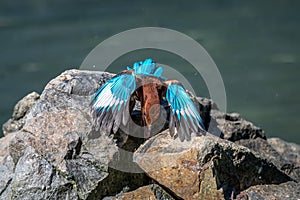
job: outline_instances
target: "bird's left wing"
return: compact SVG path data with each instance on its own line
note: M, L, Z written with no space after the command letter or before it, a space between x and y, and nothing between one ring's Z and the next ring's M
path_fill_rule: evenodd
M112 128L114 133L117 131L121 123L126 126L130 116L129 109L130 97L136 88L136 81L133 72L128 70L125 70L115 76L109 80L93 95L91 105L92 103L92 110L97 120L96 124L97 124L100 129L107 133L110 133Z
M177 81L168 80L170 81L166 81L167 86L166 95L166 99L170 105L171 109L170 112L170 116L169 129L172 136L174 135L175 128L177 129L177 133L181 141L185 140L190 140L191 132L197 133L201 132L205 132L204 128L203 123L198 110L188 94L182 85Z

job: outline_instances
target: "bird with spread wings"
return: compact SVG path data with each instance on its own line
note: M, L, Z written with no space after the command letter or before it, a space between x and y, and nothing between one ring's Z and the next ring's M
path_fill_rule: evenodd
M143 61L134 63L133 67L127 67L127 69L119 73L110 79L93 95L91 104L93 113L97 119L98 126L107 133L113 132L116 133L122 123L122 125L126 126L129 120L133 107L131 106L137 99L141 104L142 124L144 127L144 137L149 138L151 134L151 126L160 117L160 104L162 99L165 99L168 103L170 107L169 128L171 136L174 136L174 132L179 137L181 141L185 140L190 140L192 131L198 135L205 133L204 126L198 110L191 98L181 83L176 80L167 80L162 76L163 68L156 66L156 62L151 59L147 59Z

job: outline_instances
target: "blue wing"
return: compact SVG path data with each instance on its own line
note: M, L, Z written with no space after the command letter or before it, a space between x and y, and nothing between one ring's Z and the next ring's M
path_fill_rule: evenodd
M127 67L128 70L134 70L134 73L138 75L145 75L154 76L160 78L164 78L162 77L163 69L162 67L156 67L156 62L153 60L149 58L143 61L137 62L133 64L133 68Z
M92 108L93 112L96 116L98 128L99 128L107 133L110 133L112 128L114 133L117 131L121 123L126 126L130 116L129 110L129 106L131 94L135 91L136 87L136 81L134 75L129 71L125 71L127 72L122 72L109 80L93 95L92 100Z
M167 87L166 95L166 99L169 103L171 107L170 116L170 121L169 125L170 133L173 137L174 133L176 127L177 131L180 140L182 141L185 139L190 140L191 136L191 132L199 133L200 132L205 132L202 120L198 111L195 105L188 94L183 87L178 83L172 83L175 81L167 81L171 83Z

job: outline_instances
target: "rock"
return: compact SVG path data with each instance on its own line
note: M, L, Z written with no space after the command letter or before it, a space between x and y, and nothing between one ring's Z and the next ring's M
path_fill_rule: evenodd
M268 141L269 144L280 154L287 160L291 162L296 164L296 165L300 166L300 146L296 144L292 143L286 142L278 138L269 138Z
M279 169L287 174L295 180L300 182L300 170L299 157L300 153L298 145L285 142L277 138L271 138L267 140L260 138L256 138L249 140L241 140L234 142L240 145L247 147L258 154L261 157L271 162Z
M7 199L68 199L78 199L78 195L76 194L75 189L72 185L71 182L59 174L60 172L56 169L31 147L29 145L24 151L24 155L21 157L16 165L15 170L14 176L11 182L10 187L11 191Z
M184 199L205 199L213 197L217 199L223 197L227 199L254 185L263 184L277 184L293 180L290 177L278 169L274 165L250 151L249 149L221 139L209 134L201 137L192 137L191 141L180 142L178 138L174 140L167 130L148 140L134 153L134 161L153 179L162 185L168 188L177 196Z
M12 115L13 119L17 120L25 116L28 111L29 111L39 98L41 96L38 93L34 92L32 92L26 96L21 100L17 103L15 107Z
M158 185L156 184L152 184L150 185L144 186L137 189L133 191L129 192L122 192L114 197L106 197L102 200L130 200L134 199L141 200L139 199L156 200L174 200L174 198Z
M274 199L283 200L287 199L292 200L299 200L300 196L300 185L294 182L286 182L288 183L284 183L277 185L261 185L253 186L248 189L244 191L239 195L238 194L238 199L257 200L267 200Z
M213 109L217 109L216 105L215 105L211 99L204 98L198 97L193 96L193 94L189 92L189 94L196 106L197 104L200 111L200 115L203 121L204 126L207 131L210 127L210 131L212 128L212 126L210 126L211 118L211 110ZM219 131L217 134L220 135Z
M15 106L13 111L12 118L7 121L7 122L3 124L2 128L4 135L7 135L8 133L15 132L22 129L20 128L22 128L24 124L26 119L26 115L30 110L39 98L39 94L35 92L32 92L19 101Z
M0 196L1 198L0 199L6 199L7 193L4 191L8 191L12 179L14 175L14 164L13 159L9 154L9 141L16 135L13 133L6 136L7 137L0 138Z
M89 107L91 96L112 74L101 72L93 72L73 70L69 70L49 82L38 100L30 95L19 102L13 115L14 120L25 119L21 130L9 134L0 140L0 170L0 199L98 199L108 195L114 195L118 193L126 186L132 190L148 183L148 178L143 174L132 174L113 169L111 163L118 163L120 153L115 139L111 136L95 132L93 128L93 120Z
M251 122L247 121L239 116L240 115L236 113L228 114L223 114L216 110L212 110L211 114L213 119L217 122L217 126L220 130L222 134L224 139L231 141L235 141L243 139L254 139L259 137L260 138L266 139L265 133L264 132L261 128L254 126Z
M260 128L254 125L250 122L244 119L237 113L231 113L227 114L220 111L215 103L210 99L199 97L193 97L194 102L198 102L200 110L201 110L200 114L204 122L204 125L209 132L214 135L225 139L231 141L237 141L243 139L250 139L261 138L266 139L264 131Z

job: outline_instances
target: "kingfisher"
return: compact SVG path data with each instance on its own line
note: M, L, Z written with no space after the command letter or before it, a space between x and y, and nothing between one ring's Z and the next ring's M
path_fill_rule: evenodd
M92 97L91 104L92 111L95 117L99 128L109 134L113 131L113 134L117 132L121 124L125 126L127 125L134 106L136 101L139 101L141 106L142 124L144 128L144 138L148 139L151 135L151 128L154 122L160 117L161 109L161 102L166 100L170 107L169 122L169 127L170 135L178 137L182 141L191 139L191 133L196 133L196 135L203 135L205 131L204 125L198 110L182 83L176 80L167 80L163 75L163 68L160 66L156 66L156 62L150 58L143 61L135 62L132 67L128 67L108 80Z

